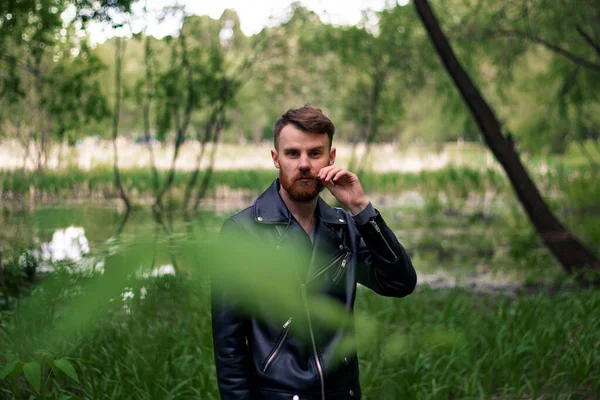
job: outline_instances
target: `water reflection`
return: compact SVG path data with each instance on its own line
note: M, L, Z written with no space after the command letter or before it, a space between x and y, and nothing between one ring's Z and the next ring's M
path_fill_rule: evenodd
M88 241L85 235L85 231L84 227L70 226L65 229L59 229L54 232L52 239L49 243L42 243L41 248L41 256L42 260L55 262L64 260L79 261L81 260L83 255L89 253L90 250Z
M154 268L151 273L151 276L155 277L159 276L170 275L175 275L176 271L173 265L167 264L169 265L164 265L157 268Z
M158 277L168 275L176 275L176 271L172 264L163 265L158 267L153 267L150 272L144 272L147 268L142 268L137 272L136 277L141 278Z
M98 272L103 273L103 262L92 258L83 257L90 253L90 246L83 227L77 226L70 226L64 229L58 229L53 233L51 241L42 243L39 250L37 249L32 251L33 256L39 260L36 270L37 273L45 273L54 272L58 262L68 261L72 272Z

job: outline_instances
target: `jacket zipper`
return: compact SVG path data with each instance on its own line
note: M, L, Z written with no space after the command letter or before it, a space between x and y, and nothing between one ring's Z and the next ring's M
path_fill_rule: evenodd
M275 349L271 355L267 360L264 367L263 367L262 371L264 374L278 354L286 338L289 331L289 326L292 321L292 317L291 317L284 323L283 328L283 332L281 338L277 343Z
M343 273L345 270L348 260L349 257L351 253L349 252L347 252L340 266L340 268L336 273L333 279L334 283L335 282L343 275Z
M321 275L325 272L332 266L336 264L343 256L343 252L338 255L330 262L328 263L323 267L315 274L309 278L306 282L307 283L311 281Z
M373 225L374 228L380 235L383 240L391 253L393 256L395 261L398 258L396 254L392 249L385 237L382 233L381 230L377 224L374 220L373 220L368 221Z
M309 326L309 330L311 338L313 349L315 361L317 368L320 380L321 386L321 394L322 400L325 400L325 390L324 381L323 368L319 359L313 330L311 320L306 294L306 288L305 284L302 284L302 294L306 312Z

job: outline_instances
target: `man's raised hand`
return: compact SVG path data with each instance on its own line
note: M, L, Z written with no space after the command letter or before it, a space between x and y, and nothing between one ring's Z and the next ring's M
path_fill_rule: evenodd
M354 215L360 212L368 205L368 201L365 196L358 177L350 171L332 165L323 168L318 172L318 177L337 200Z

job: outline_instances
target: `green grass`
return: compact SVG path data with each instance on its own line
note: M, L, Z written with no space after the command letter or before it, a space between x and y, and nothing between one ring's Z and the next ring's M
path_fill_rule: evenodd
M424 171L416 173L402 173L390 172L382 173L366 172L360 175L361 182L366 192L398 193L412 190L428 196L435 196L443 192L449 198L466 199L472 193L486 194L490 192L508 194L512 195L512 189L504 173L497 168L480 168L457 167L434 171ZM87 171L78 169L56 170L37 172L20 170L0 171L0 188L5 199L19 199L28 198L33 193L36 198L46 198L56 201L78 198L117 198L118 194L115 188L113 172L111 168L97 168ZM588 166L570 167L559 164L546 170L533 169L530 174L540 189L549 196L553 196L556 192L575 191L579 197L594 198L593 195L600 194L600 179L597 179L597 172ZM235 190L240 189L257 193L265 189L277 175L277 170L218 170L213 173L209 188L214 193L215 188L225 186ZM133 199L152 198L152 180L151 171L144 169L127 169L121 171L122 179L126 190ZM171 192L176 199L182 197L191 173L177 170ZM203 170L198 181L202 178Z
M357 308L379 322L379 328L371 339L372 346L361 350L365 397L371 399L405 399L490 398L597 398L600 393L600 334L597 330L600 325L600 318L594 310L600 306L600 293L596 291L560 292L552 296L545 293L515 297L480 295L463 290L429 290L425 289L402 301L382 298L369 294L359 297Z
M369 340L359 340L361 383L365 399L435 399L524 398L597 398L600 394L600 319L597 312L600 307L600 292L591 290L573 291L566 290L555 293L523 294L516 298L499 295L481 295L458 289L434 290L423 287L405 299L382 298L365 289L359 292L356 306L358 333ZM58 352L62 355L89 360L90 364L79 363L76 368L80 384L61 374L51 375L44 387L46 398L58 398L59 394L89 399L218 399L213 362L207 290L199 290L186 278L159 278L142 283L148 292L144 299L130 299L114 306L108 315L90 331L62 344ZM11 399L33 393L24 379L9 379L0 382L0 398ZM0 367L5 363L6 347L0 353ZM3 323L5 327L15 319L4 317ZM39 352L28 357L40 357Z

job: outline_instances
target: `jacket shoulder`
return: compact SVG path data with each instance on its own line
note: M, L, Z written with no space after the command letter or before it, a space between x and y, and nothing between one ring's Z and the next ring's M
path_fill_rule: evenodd
M249 229L254 221L254 216L253 205L252 205L232 215L223 221L223 230L227 227L231 228L235 227L245 229Z
M252 205L234 214L227 219L227 220L231 220L241 225L247 225L248 223L252 223L254 220L254 206Z
M342 218L351 218L351 214L346 210L340 207L332 207L338 214Z

